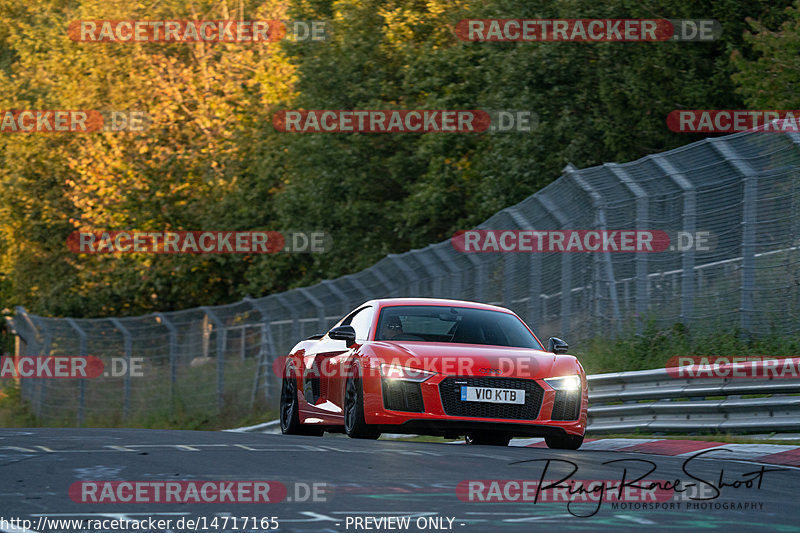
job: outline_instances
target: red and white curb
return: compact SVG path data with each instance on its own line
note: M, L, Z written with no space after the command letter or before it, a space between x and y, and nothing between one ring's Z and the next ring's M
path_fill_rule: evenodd
M791 445L757 444L740 444L690 440L664 439L586 439L579 451L613 451L652 454L666 456L690 456L698 452L706 450L718 450L718 453L709 453L703 458L729 460L741 460L762 463L800 467L800 447ZM547 448L543 438L529 438L527 439L512 439L510 446L522 447Z

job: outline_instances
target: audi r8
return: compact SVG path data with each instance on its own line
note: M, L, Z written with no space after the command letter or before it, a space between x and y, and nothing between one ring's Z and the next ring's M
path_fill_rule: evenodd
M552 336L546 348L518 315L502 307L464 301L420 298L394 298L368 301L341 319L325 334L316 335L297 343L278 370L282 372L280 419L282 434L322 435L325 431L346 433L349 437L375 439L385 432L441 436L451 438L465 437L468 444L507 445L514 436L543 436L549 448L576 449L582 444L587 421L588 389L584 370L576 357L566 354L568 344Z

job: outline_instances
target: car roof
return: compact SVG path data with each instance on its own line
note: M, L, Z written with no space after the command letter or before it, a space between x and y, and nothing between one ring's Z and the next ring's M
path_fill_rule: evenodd
M433 305L436 306L454 306L488 310L505 312L506 313L514 313L508 309L503 307L475 302L461 300L430 298L386 298L373 300L366 303L371 303L381 307L398 306L402 305L413 306Z

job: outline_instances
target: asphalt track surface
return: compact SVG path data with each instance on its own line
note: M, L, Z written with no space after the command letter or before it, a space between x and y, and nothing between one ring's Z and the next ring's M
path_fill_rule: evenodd
M754 478L762 464L698 457L685 466L686 458L599 451L556 451L547 449L456 445L442 443L365 441L329 436L323 438L246 433L108 429L0 429L0 531L20 533L26 529L2 521L12 519L32 520L28 531L77 531L73 528L41 527L40 519L152 518L156 519L205 518L208 531L276 531L232 521L233 517L276 517L279 532L412 531L500 532L569 530L590 531L602 530L655 531L731 529L737 531L800 531L800 469L770 464L761 476L761 486L722 487L720 497L706 502L675 501L676 509L614 509L612 503L584 503L567 508L566 502L489 503L464 501L456 495L456 485L465 480L539 480L550 458L546 480L570 471L567 460L578 466L572 480L619 480L626 465L632 474L644 473L645 463L631 460L653 461L657 470L645 479L688 480L684 467L695 477L716 485L721 475L725 483ZM84 503L73 501L68 492L74 481L157 481L264 480L282 482L287 488L287 498L275 503ZM409 517L409 527L396 530L377 526L376 518ZM330 488L319 501L301 501L314 482ZM355 517L373 519L356 528ZM220 520L211 528L210 520L229 518L225 528ZM689 503L706 503L705 508L686 508ZM752 508L738 510L739 504L748 504ZM173 526L165 531L189 530ZM605 463L621 459L626 463Z

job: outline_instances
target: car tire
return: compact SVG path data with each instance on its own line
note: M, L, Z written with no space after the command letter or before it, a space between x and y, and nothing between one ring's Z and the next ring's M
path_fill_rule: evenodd
M363 390L362 381L358 374L357 369L354 368L346 382L345 391L344 413L345 431L348 436L352 438L367 439L377 439L382 435L380 431L365 423L363 400Z
M504 446L508 446L511 439L510 435L499 433L479 432L475 432L466 435L465 442L468 445L483 445Z
M563 434L561 435L545 435L545 441L549 449L556 449L575 450L579 449L582 444L584 439L584 435L577 435Z
M285 370L281 388L280 405L280 424L282 434L291 435L322 436L325 433L323 429L316 427L306 426L301 423L299 419L299 408L297 396L297 385L294 370L291 366L287 366Z

